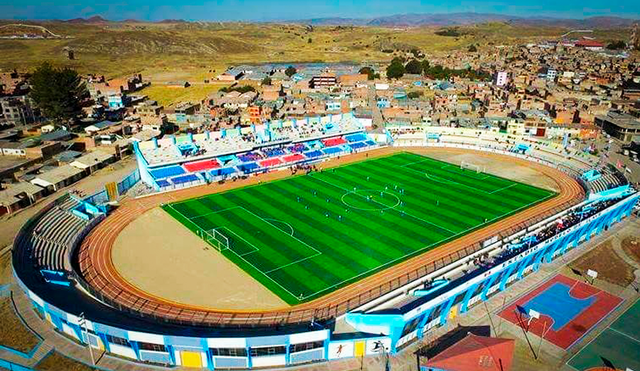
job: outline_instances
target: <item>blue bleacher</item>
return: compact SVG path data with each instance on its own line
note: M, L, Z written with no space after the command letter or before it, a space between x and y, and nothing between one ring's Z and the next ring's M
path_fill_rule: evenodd
M194 174L187 174L187 175L171 178L172 183L177 184L186 183L196 181L200 179Z
M156 179L159 179L171 177L178 175L181 175L186 173L184 169L180 166L174 165L173 166L169 166L152 170L150 170L151 175Z
M163 188L171 185L168 181L163 179L160 179L156 181L159 187Z
M350 145L352 149L358 149L363 148L369 146L366 143L362 142L358 142L356 143L351 143Z
M376 145L376 142L372 140L367 140L365 143L370 146L372 146Z
M217 176L221 176L231 174L237 171L235 168L231 167L227 168L225 168L215 169L210 171L210 174L215 177Z
M254 162L249 162L251 163L244 163L238 166L239 169L244 172L250 172L255 170L259 168L259 166L258 164Z
M284 149L280 148L265 148L261 151L268 157L272 157L281 156L287 153L286 152Z
M359 133L354 133L356 134L346 135L344 138L349 142L358 142L365 141L367 138L365 134Z
M330 147L322 150L325 154L329 155L341 152L343 152L343 148L339 147Z
M306 151L307 149L306 145L303 143L297 143L297 144L287 147L287 150L292 153L300 153Z
M322 156L323 154L322 152L318 150L314 150L314 151L305 152L304 155L309 158L314 158Z

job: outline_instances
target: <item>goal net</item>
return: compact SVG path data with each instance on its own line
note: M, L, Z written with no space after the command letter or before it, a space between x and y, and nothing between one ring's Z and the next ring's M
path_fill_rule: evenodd
M208 231L200 230L200 232L203 238L207 242L211 245L215 247L219 251L228 250L230 245L229 243L229 239L217 229L214 228Z
M481 173L483 172L483 168L479 165L473 164L469 162L463 161L462 160L460 167L460 168L464 170L465 169L473 171L477 173Z

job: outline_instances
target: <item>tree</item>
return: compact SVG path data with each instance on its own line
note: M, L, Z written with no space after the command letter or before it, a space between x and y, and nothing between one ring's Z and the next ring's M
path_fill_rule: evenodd
M398 63L405 65L404 64L406 60L404 57L397 56L392 59L391 64Z
M476 46L474 45L470 45L468 49L468 52L475 53L478 51Z
M421 70L423 74L427 74L428 71L430 67L430 65L429 61L425 59L421 63Z
M297 72L296 68L292 66L290 66L285 70L285 74L289 77L290 77L296 74Z
M412 91L407 94L408 99L409 98L412 99L416 99L422 96L423 94L423 92L421 91Z
M386 72L387 78L393 79L397 79L401 78L404 74L405 72L405 68L403 64L401 63L391 63L387 68Z
M614 41L608 44L606 48L610 50L618 50L625 49L627 45L626 44L624 41L620 40L616 41Z
M270 85L272 84L272 80L269 76L265 76L263 79L261 84L264 85Z
M308 43L311 44L312 42L312 38L308 38Z
M419 60L413 59L407 63L405 67L406 72L410 74L421 74L422 72L422 64L418 61Z
M368 76L368 80L374 80L376 74L374 69L370 67L362 67L359 71L360 74L365 74Z
M81 101L87 94L86 86L79 75L75 70L68 68L55 68L48 62L44 62L35 70L30 79L31 91L30 96L46 118L58 123L63 123L71 121L80 116L82 112Z

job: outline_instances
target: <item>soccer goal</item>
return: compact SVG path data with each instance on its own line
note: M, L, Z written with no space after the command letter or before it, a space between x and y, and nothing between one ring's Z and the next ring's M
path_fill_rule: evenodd
M464 170L465 169L469 170L474 171L477 173L481 173L485 171L484 170L480 165L478 165L465 161L461 161L461 163L460 168Z
M228 237L221 233L218 229L215 228L208 231L202 230L200 232L203 238L211 245L215 247L219 251L223 251L229 249L230 245Z

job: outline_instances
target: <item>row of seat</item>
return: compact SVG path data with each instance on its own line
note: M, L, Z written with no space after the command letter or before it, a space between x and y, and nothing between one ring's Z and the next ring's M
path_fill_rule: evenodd
M599 193L619 186L625 183L621 183L621 179L614 173L607 173L609 174L604 174L599 178L592 182L590 182L591 191L594 193Z
M82 231L88 223L88 222L72 214L70 210L79 204L71 197L60 204L54 207L41 217L34 226L27 239L23 241L35 268L40 270L44 269L58 271L63 271L69 268L65 266L66 258L68 251L75 239Z

